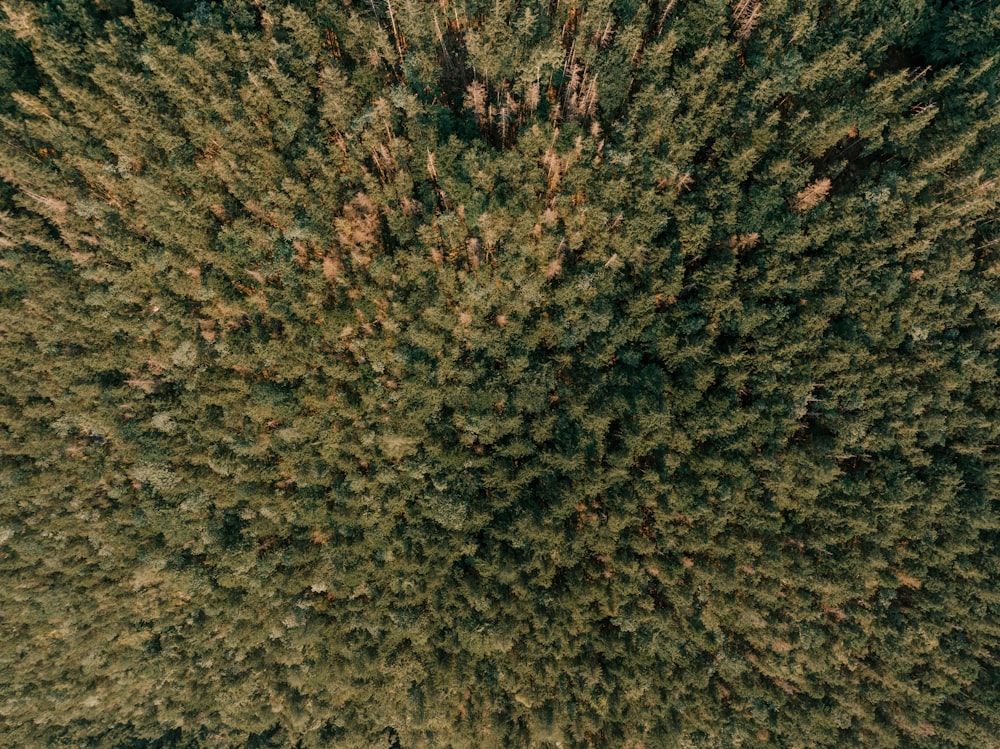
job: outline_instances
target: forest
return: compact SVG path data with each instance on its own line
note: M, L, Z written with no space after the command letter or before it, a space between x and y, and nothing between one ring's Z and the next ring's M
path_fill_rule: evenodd
M0 3L0 687L0 743L13 747L397 749L501 747L671 749L993 749L1000 743L1000 3L987 0L6 0Z

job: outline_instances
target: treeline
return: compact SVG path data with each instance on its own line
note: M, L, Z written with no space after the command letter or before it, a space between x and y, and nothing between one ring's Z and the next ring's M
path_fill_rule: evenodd
M0 719L10 745L141 747L991 747L1000 731L998 464L1000 8L986 1L671 0L195 2L6 0L0 37L0 489Z

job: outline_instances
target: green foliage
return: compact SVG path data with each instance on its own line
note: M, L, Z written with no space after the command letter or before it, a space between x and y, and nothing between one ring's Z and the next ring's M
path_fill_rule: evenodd
M972 3L391 3L33 3L9 0L0 31L0 526L0 668L7 677L0 712L11 745L399 747L531 746L988 747L998 734L998 565L998 132L996 12Z

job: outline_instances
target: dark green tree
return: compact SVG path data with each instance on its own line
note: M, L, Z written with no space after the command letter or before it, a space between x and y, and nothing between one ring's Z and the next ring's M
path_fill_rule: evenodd
M0 711L10 743L109 746L365 746L988 747L1000 729L997 414L998 9L979 3L630 2L558 3L232 2L10 3L0 31L0 572L0 667L7 676Z

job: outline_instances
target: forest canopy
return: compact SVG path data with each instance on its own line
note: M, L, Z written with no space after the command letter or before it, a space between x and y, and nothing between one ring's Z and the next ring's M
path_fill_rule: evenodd
M1000 413L1000 213L1000 4L975 0L490 0L214 0L5 0L0 6L0 624L0 721L10 746L179 747L783 747L996 747L1000 728Z

